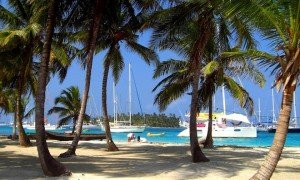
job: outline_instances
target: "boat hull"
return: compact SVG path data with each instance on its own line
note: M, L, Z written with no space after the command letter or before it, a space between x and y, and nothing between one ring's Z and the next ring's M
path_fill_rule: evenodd
M45 125L44 128L45 126L45 130L57 130L56 126L52 125ZM35 130L35 126L29 125L31 126L22 126L26 129L31 130Z
M164 133L147 133L147 136L152 137L156 137L163 136L166 134Z
M288 131L288 133L300 133L300 128L289 128ZM270 133L275 133L276 132L276 128L270 128L266 130Z
M257 137L257 131L256 127L227 127L225 128L213 128L212 131L212 137L215 138L252 138ZM198 137L206 137L207 133L207 128L197 128L197 133ZM179 137L189 137L189 128L186 129L178 134Z
M116 133L140 133L144 132L145 128L145 126L114 126L110 127L111 132Z
M65 134L49 132L46 131L47 140L48 139L50 139L62 141L71 141L73 140L75 135L69 134ZM105 134L81 134L80 136L80 140L87 140L85 141L92 140L102 140L106 138Z

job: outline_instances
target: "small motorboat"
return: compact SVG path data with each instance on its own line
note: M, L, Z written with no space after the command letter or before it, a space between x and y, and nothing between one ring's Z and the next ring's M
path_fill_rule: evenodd
M74 138L75 134L67 134L57 133L46 131L47 140L48 139L63 141L72 141ZM80 140L87 140L85 141L92 140L102 140L106 138L106 135L104 134L81 134L80 136Z
M148 136L152 137L157 136L164 136L165 135L164 131L163 133L152 133L148 132L147 135Z

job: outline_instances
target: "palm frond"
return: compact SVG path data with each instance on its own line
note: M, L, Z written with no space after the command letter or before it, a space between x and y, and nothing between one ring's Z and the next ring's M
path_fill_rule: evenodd
M253 101L248 92L231 78L227 76L225 76L224 79L224 85L226 89L231 95L234 98L238 101L241 107L247 110L250 115L253 113Z

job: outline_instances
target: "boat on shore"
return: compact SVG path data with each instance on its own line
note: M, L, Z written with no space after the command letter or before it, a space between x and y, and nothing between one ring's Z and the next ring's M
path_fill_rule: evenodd
M151 137L164 136L165 135L164 131L163 133L153 133L149 132L148 131L147 136Z
M72 141L74 139L75 135L73 134L68 134L58 133L50 132L46 131L47 140L48 139L63 141ZM86 140L84 141L95 140L102 140L106 138L105 134L81 134L80 136L80 140Z

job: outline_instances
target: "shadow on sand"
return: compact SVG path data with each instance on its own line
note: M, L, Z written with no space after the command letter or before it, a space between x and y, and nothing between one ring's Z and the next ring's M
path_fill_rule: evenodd
M118 145L121 151L115 152L109 152L105 151L106 148L105 143L97 144L81 142L77 152L78 156L73 157L66 159L57 159L64 164L74 173L82 174L83 178L85 174L90 174L108 177L109 178L132 177L147 177L174 172L178 173L177 179L181 179L185 177L192 178L198 178L205 177L211 173L222 174L222 178L230 178L236 176L242 169L251 169L256 170L263 159L265 152L260 151L249 148L234 150L234 148L219 148L204 150L204 152L211 161L207 163L192 163L189 154L189 146L173 146L155 145L149 144L140 146L138 145L130 145L122 144ZM15 178L21 170L26 178L39 178L44 177L36 153L31 156L26 153L28 155L22 155L22 151L26 151L27 148L21 148L19 152L8 151L0 152L0 173L2 178ZM56 157L66 150L68 145L54 142L49 142L50 151L56 152L52 155ZM291 173L300 171L300 167L290 167L286 168L281 166L277 170ZM10 145L16 145L16 143L11 141L6 141L0 140L0 148L6 143ZM300 157L299 153L293 154L290 151L291 156L295 156ZM94 151L92 155L82 153L88 153ZM290 156L286 152L284 156Z

